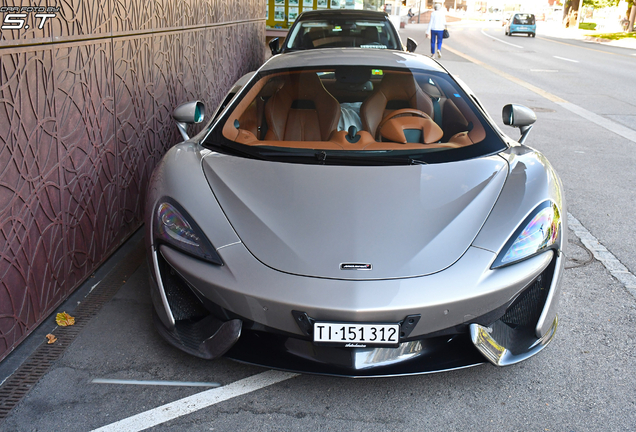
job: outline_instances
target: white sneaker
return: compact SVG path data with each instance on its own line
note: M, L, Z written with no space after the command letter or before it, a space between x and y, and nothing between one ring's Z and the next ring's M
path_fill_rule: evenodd
M438 50L437 53L437 57L440 58L442 57L441 51Z

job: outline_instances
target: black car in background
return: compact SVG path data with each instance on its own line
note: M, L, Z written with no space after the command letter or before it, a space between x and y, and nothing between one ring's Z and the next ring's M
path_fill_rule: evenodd
M290 29L281 48L279 38L272 39L269 44L273 55L302 50L326 48L360 48L396 50L414 52L418 44L409 37L405 48L398 33L386 13L377 11L345 10L314 10L301 13Z

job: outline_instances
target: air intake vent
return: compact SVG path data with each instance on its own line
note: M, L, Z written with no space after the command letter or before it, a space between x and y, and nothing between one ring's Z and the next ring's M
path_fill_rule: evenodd
M507 310L501 321L513 327L518 327L535 326L542 311L546 301L549 289L548 278L546 274L547 270L539 276L532 285L521 294Z
M209 311L205 308L184 279L179 275L175 269L170 266L160 253L157 257L162 281L166 296L175 321L199 319L209 315Z

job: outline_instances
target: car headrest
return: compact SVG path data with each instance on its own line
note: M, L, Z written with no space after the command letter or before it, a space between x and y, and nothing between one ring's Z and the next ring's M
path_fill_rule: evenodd
M386 140L394 142L406 144L408 142L419 142L425 144L431 144L439 141L443 136L443 131L432 119L412 116L404 116L402 117L396 117L387 121L380 129L380 135ZM416 137L416 139L409 139L409 137Z

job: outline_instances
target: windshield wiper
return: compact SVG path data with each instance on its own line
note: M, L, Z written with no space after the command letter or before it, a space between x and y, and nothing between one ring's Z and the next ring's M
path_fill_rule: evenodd
M207 147L221 152L226 154L254 159L274 161L277 160L288 160L296 158L300 161L305 161L328 165L332 164L345 163L356 165L416 165L414 164L426 165L427 163L408 155L387 155L383 152L364 152L356 154L339 154L339 151L311 150L292 151L276 150L271 147L267 148L242 145L229 145L221 143L211 143L207 142Z
M242 149L237 147L219 143L215 143L213 144L207 143L208 148L217 150L222 153L231 155L263 160L263 158L258 151L249 151L246 149Z
M270 157L279 158L292 158L296 157L306 159L314 159L319 163L326 164L347 162L362 165L378 165L393 164L410 165L417 164L426 165L427 163L409 156L399 155L388 156L384 155L374 155L371 153L356 155L342 155L320 151L287 152L269 151L259 151L260 155L270 159Z

